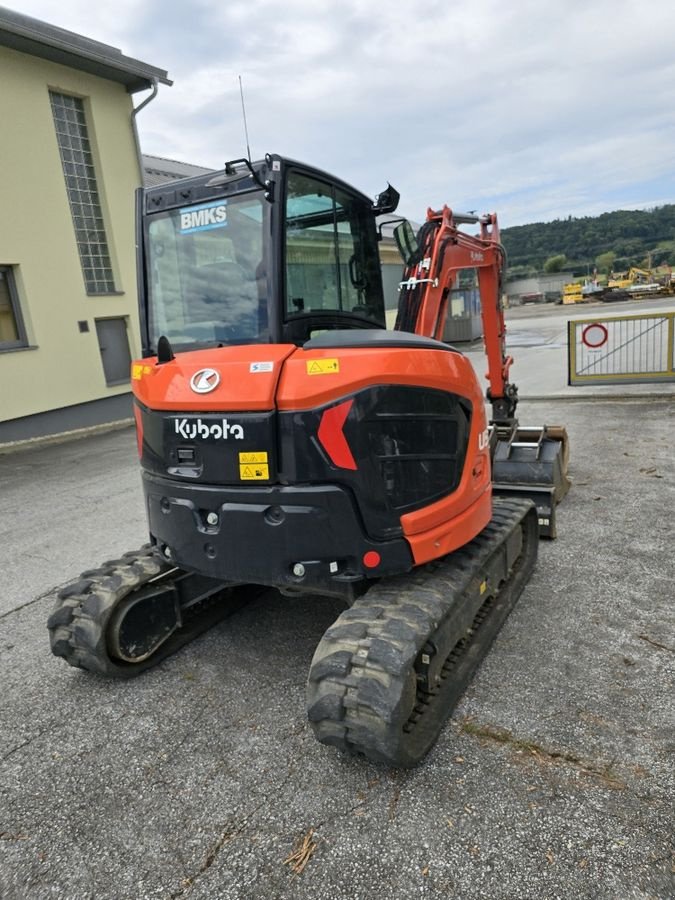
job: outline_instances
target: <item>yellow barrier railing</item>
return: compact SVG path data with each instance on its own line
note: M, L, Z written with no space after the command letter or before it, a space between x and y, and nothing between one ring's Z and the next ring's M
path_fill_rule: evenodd
M654 382L675 381L675 312L666 312L614 317L603 317L594 319L572 320L568 322L568 381L569 385Z

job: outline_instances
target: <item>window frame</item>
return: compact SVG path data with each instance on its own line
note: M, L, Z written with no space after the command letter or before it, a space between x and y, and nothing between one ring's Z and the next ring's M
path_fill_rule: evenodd
M29 347L25 324L22 313L20 299L14 272L14 265L8 264L0 263L0 271L4 275L8 290L10 309L14 318L14 322L17 333L17 339L12 341L8 341L0 339L0 352L12 351Z
M96 154L90 121L87 98L55 88L48 87L49 100L58 152L85 291L88 296L114 296L122 293L119 289L108 225L106 218ZM94 240L88 236L92 231L95 235ZM73 103L70 107L64 100Z
M278 264L280 295L278 299L282 339L301 344L316 331L328 329L360 328L377 329L386 327L386 314L380 276L374 283L373 288L376 309L382 314L378 317L365 316L343 308L315 310L293 313L289 308L288 286L287 281L288 249L287 235L288 230L287 207L290 183L294 176L310 179L326 188L331 200L333 216L332 232L335 251L336 279L336 288L341 305L343 301L341 281L342 277L339 235L338 231L336 193L340 192L352 200L363 204L365 213L370 203L369 199L348 185L322 172L293 164L286 168L280 213L280 256ZM377 253L377 236L373 219L371 229L363 221L361 232L366 240L372 240L374 253Z
M203 201L206 205L229 204L238 215L246 215L235 208L240 201L258 202L261 216L259 224L260 254L253 254L259 263L249 269L244 269L250 283L255 283L261 290L264 284L267 299L257 298L255 312L258 317L259 331L257 335L230 337L195 338L185 342L176 339L168 332L173 349L180 352L206 346L269 343L271 339L269 333L269 299L270 283L268 275L269 266L265 258L266 246L265 232L269 227L269 205L264 201L262 190L256 186ZM144 255L142 263L144 282L143 306L145 318L144 327L149 348L155 348L163 329L158 326L162 306L160 302L152 270L157 258L152 231L155 224L161 221L173 221L182 208L176 207L149 214L143 218L143 239ZM181 307L189 309L189 292L181 288ZM181 232L174 231L172 236L175 243L175 253L182 252L177 239ZM182 270L193 275L199 273L199 266L195 264L190 268L186 267ZM186 252L193 255L198 251L197 244L193 244ZM228 321L224 319L222 325L224 331L228 330ZM187 204L186 208L201 205L201 200L194 204ZM182 262L177 256L177 269ZM223 307L227 299L224 295ZM261 315L265 324L261 325Z

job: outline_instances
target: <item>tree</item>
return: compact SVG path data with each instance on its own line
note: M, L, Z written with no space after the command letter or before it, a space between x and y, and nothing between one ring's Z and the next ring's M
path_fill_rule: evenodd
M544 263L543 270L546 273L556 273L561 271L567 262L567 258L565 254L558 254L548 258Z
M597 268L600 271L608 274L612 271L616 255L613 251L608 251L598 255L595 260Z

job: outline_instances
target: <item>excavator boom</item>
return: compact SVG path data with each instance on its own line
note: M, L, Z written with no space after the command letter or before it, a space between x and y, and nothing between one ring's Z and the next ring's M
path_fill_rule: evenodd
M500 496L515 495L532 499L537 507L542 536L555 537L555 508L570 486L567 478L568 438L563 426L520 426L516 417L519 389L508 379L513 360L506 350L506 328L502 298L506 261L505 252L499 240L499 229L496 213L481 215L454 213L446 204L440 211L428 209L426 220L415 239L408 223L402 222L394 231L405 265L395 329L443 339L451 292L458 282L459 273L469 268L475 271L479 290L488 385L485 397L491 405L491 444L494 493ZM480 233L471 236L458 227L467 224L478 225Z

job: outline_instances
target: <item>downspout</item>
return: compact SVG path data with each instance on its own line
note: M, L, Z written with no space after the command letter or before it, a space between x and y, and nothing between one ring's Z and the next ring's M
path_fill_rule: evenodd
M137 114L157 96L158 90L158 79L153 77L151 80L152 86L151 94L142 101L138 106L133 108L131 116L132 122L132 127L134 135L141 182L142 187L144 183L144 169L136 118Z
M135 141L136 153L140 179L140 187L135 191L136 201L136 210L135 217L137 224L140 220L140 208L142 204L142 190L144 186L144 169L136 118L137 114L157 96L158 90L158 81L154 76L151 80L152 92L137 107L133 107L131 117L132 129ZM138 223L136 227L135 256L138 305L138 323L141 348L144 350L146 342L146 316L144 300L144 288L141 251L141 245L138 235Z

